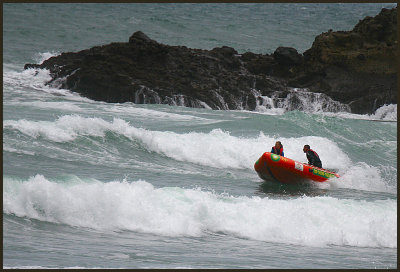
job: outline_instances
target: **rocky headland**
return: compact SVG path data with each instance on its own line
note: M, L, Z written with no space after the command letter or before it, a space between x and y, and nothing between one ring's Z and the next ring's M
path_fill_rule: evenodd
M182 46L169 46L153 40L140 31L133 33L128 42L113 43L77 52L69 52L47 59L41 64L26 64L24 69L35 68L48 69L52 78L47 84L57 87L71 90L91 99L108 102L154 103L217 109L237 109L254 110L263 96L290 99L296 109L296 96L292 95L296 88L306 88L311 92L320 93L343 104L353 113L372 113L384 104L397 104L397 70L398 66L397 35L397 7L393 9L383 9L376 17L367 17L359 22L351 31L328 31L317 36L311 48L300 55L295 48L280 47L272 54L256 54L249 52L240 55L234 48L224 46L210 50L193 49ZM330 107L331 111L343 110L343 106Z

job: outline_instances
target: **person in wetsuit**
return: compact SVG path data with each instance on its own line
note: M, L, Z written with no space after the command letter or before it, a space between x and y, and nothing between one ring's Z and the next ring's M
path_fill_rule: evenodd
M321 168L322 168L322 163L318 155L314 150L310 149L310 146L308 145L304 145L303 150L304 153L306 153L306 156L308 160L308 164Z
M274 144L276 145L272 147L271 152L271 153L279 155L284 157L283 146L280 141L278 141Z

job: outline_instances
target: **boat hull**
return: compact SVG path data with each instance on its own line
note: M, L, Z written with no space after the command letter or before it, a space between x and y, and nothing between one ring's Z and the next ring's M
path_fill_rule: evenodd
M268 181L273 181L282 183L287 184L295 184L307 182L311 181L318 182L324 182L331 178L337 178L340 176L338 174L328 170L310 165L295 161L291 159L275 154L269 152L265 152L256 162L254 165L255 170L261 179Z

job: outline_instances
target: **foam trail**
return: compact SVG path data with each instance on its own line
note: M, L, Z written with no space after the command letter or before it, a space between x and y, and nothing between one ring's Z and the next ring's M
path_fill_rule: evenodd
M64 111L77 112L81 112L85 110L83 109L77 105L70 103L60 102L40 101L33 101L25 102L15 101L13 102L7 102L8 105L17 106L33 107L43 109L54 109Z
M113 231L126 230L170 236L201 236L211 232L220 232L242 238L273 242L321 247L332 245L362 247L380 247L397 248L397 201L388 199L372 201L345 199L338 199L331 197L303 197L283 200L254 197L236 197L223 194L217 194L199 189L183 189L174 187L154 188L151 184L144 181L137 181L132 183L115 181L106 183L95 181L81 181L77 179L73 182L52 182L39 174L24 181L6 177L3 184L3 213L45 221L66 224L73 226L90 228L105 231Z
M327 182L315 184L314 185L322 189L329 189L344 188L360 190L365 191L382 192L395 193L397 190L397 184L393 185L388 181L382 178L381 171L377 167L371 166L363 162L359 162L349 167L349 168L346 172L342 174L340 178L330 180ZM391 171L393 172L393 168Z
M392 192L396 192L396 187L390 186L382 177L380 171L377 167L371 166L363 162L360 162L351 166L348 170L334 185L340 188L357 188L358 190L371 191Z

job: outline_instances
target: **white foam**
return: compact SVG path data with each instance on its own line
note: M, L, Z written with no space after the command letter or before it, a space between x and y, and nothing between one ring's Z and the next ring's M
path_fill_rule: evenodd
M393 181L388 181L383 179L379 168L369 165L363 162L359 162L355 164L350 166L345 172L341 173L341 177L337 179L333 179L327 182L319 184L317 185L321 188L344 188L360 190L366 191L381 192L387 192L392 193L397 191L397 187L392 185ZM392 168L392 172L396 172L398 171Z
M77 115L65 115L52 122L47 121L9 120L4 120L2 128L17 130L24 134L34 138L43 137L56 142L72 141L81 135L90 136L104 137L106 131L111 131L125 136L133 140L139 140L147 149L180 161L185 161L197 164L219 168L253 169L254 162L265 152L270 150L272 145L277 139L273 136L265 135L261 132L258 137L250 138L237 137L230 135L230 132L219 129L214 129L207 133L193 132L180 134L168 131L153 131L134 127L123 119L115 118L111 123L100 118L88 118ZM286 156L298 161L307 161L301 147L306 143L313 143L313 147L318 153L326 168L346 169L350 162L348 156L342 152L338 146L332 140L322 137L306 136L297 138L278 138L284 143Z
M21 71L15 71L11 70L7 71L4 71L3 78L3 83L16 88L21 87L30 87L34 89L39 89L44 88L44 83L52 79L51 78L49 71L44 69L28 69Z
M77 101L91 102L92 100L82 97L78 94L70 91L66 89L62 89L51 87L45 83L51 80L51 78L49 70L43 69L35 69L32 68L21 71L9 70L3 71L3 80L4 92L6 93L9 91L22 93L28 90L31 99L35 97L35 96L39 97L48 94L62 96L70 100ZM34 93L31 91L32 89L38 91L38 93Z
M132 183L115 181L106 183L96 181L71 183L52 182L39 174L24 181L5 178L3 185L3 212L29 218L105 231L113 231L126 230L170 236L201 236L211 232L221 232L238 237L264 241L320 247L330 245L365 247L380 247L397 248L397 201L388 199L372 201L345 199L338 199L331 197L300 197L296 199L274 199L254 197L237 197L194 189L185 189L173 187L155 188L149 182L137 181Z

